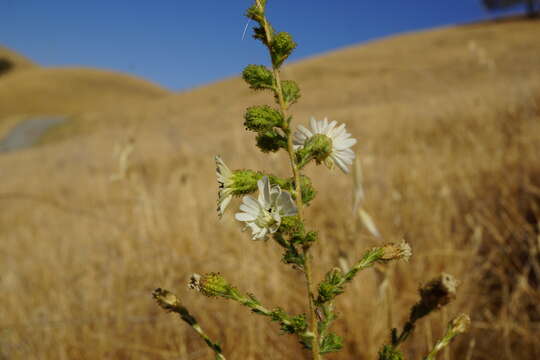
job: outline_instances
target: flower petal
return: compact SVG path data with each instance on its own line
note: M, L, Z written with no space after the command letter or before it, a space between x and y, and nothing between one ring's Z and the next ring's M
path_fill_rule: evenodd
M256 216L250 213L240 212L235 214L235 219L239 221L249 222L254 221L256 220Z

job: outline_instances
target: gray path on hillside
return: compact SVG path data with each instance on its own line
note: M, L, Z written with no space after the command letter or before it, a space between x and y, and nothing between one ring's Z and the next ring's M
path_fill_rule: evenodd
M0 152L5 152L17 150L30 147L37 143L43 134L49 129L66 121L68 119L61 117L35 117L20 122L10 130L4 138L0 140Z

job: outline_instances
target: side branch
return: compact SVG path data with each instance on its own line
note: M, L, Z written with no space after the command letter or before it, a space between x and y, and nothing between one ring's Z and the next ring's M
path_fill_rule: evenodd
M169 312L174 312L178 314L182 320L188 324L205 342L214 352L216 360L226 360L226 359L222 352L221 346L217 343L213 342L200 326L195 318L191 315L187 309L175 295L167 290L158 288L151 293L160 307Z

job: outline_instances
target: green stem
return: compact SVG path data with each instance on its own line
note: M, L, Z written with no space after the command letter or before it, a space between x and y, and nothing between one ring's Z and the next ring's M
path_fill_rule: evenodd
M215 358L218 360L226 360L225 356L222 354L220 348L218 344L212 342L212 341L206 334L202 329L198 323L194 323L192 327L206 343L214 352L215 354Z
M431 351L424 359L425 360L435 360L438 353L447 346L456 335L458 335L457 333L449 332L447 332L443 338L437 341L437 342Z
M302 247L305 260L304 269L308 302L308 306L310 322L310 329L314 336L312 343L312 350L313 360L321 360L320 349L320 341L318 331L318 323L316 313L316 309L314 301L314 293L312 275L312 257L310 253L311 245L306 245ZM290 120L285 125L284 129L287 136L287 149L292 171L295 181L295 197L299 220L303 222L302 210L303 206L301 193L300 174L296 161L290 127ZM279 68L273 61L272 68L275 84L275 88L281 112L284 119L290 119L287 115L288 106L284 100L283 95L280 77ZM272 34L266 16L264 15L262 22L269 47L272 41ZM257 7L264 13L264 8L259 0L257 0Z

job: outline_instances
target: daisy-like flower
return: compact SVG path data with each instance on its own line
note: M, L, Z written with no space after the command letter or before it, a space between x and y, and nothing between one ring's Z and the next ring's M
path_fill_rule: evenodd
M336 127L337 121L328 122L327 117L323 120L316 120L313 116L310 120L310 129L303 126L299 125L293 136L293 142L295 150L303 148L309 140L313 138L317 135L323 135L329 139L331 143L331 148L324 159L316 159L319 161L323 161L327 167L332 168L336 165L345 173L349 173L348 165L351 165L355 156L354 152L350 149L357 141L346 130L344 123Z
M234 185L233 177L233 173L226 165L223 161L220 156L215 156L216 166L216 174L219 187L218 194L218 205L217 209L219 217L221 218L225 210L229 204L233 196L233 183Z
M254 240L267 238L267 234L276 232L280 226L282 217L287 216L292 216L297 214L297 209L293 201L290 192L282 191L279 185L271 186L268 177L266 176L257 182L259 193L257 200L248 195L243 197L243 202L239 209L242 211L235 214L235 218L246 223L246 228L249 227L252 232L252 239Z

